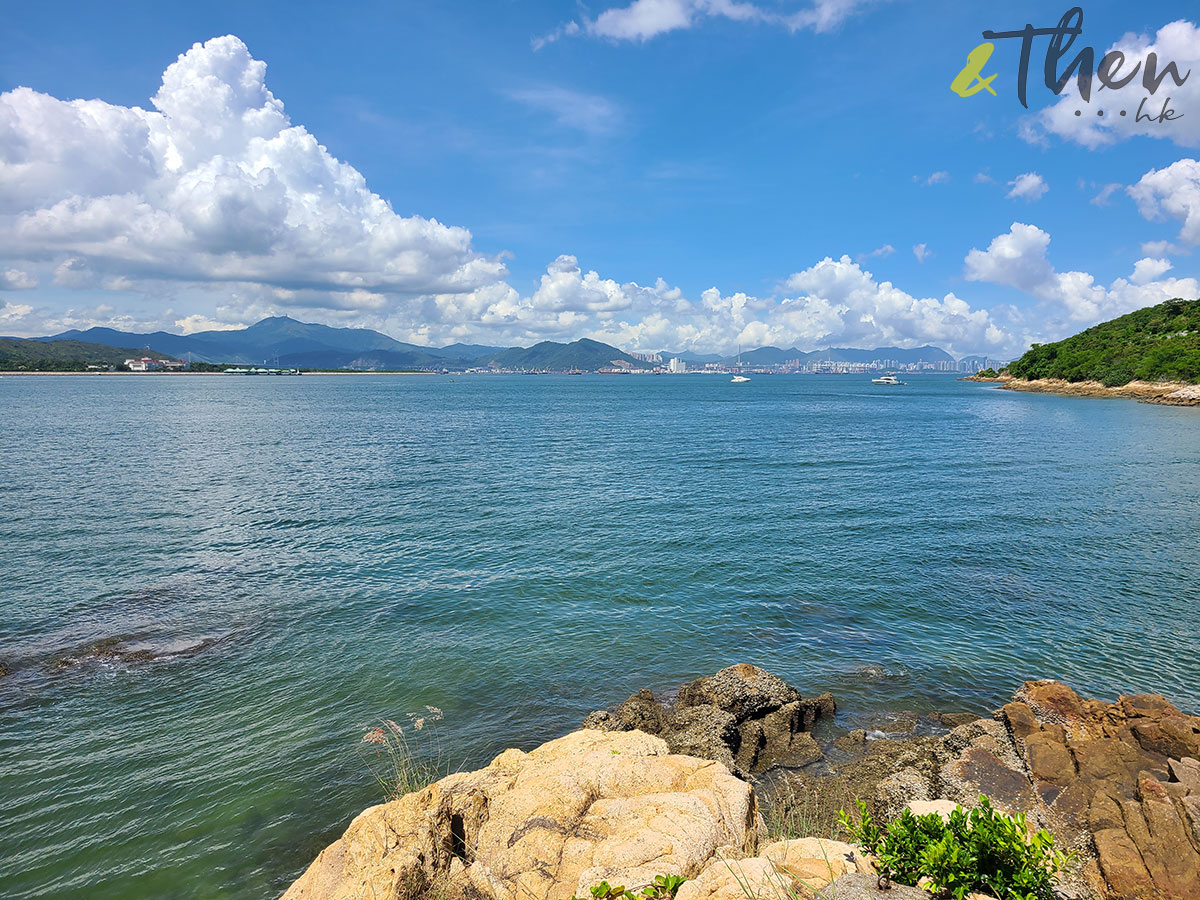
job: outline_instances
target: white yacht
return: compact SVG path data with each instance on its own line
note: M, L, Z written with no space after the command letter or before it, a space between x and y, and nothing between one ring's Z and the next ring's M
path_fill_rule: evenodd
M740 374L742 364L741 357L741 348L739 342L738 351L738 361L737 359L738 374L734 374L731 380L731 383L745 383L750 381L749 377Z
M871 380L873 384L884 385L901 385L906 384L906 382L902 382L897 378L895 374L888 374Z

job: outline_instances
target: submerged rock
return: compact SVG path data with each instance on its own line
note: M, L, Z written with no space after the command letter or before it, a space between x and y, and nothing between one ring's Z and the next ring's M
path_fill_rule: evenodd
M672 704L661 702L648 690L639 691L613 711L595 711L584 720L584 727L613 731L638 730L664 737L672 751L718 761L742 778L778 766L803 766L822 759L822 752L810 733L817 720L834 717L836 706L833 696L827 693L813 698L803 698L799 691L776 676L749 664L738 664L683 686Z
M49 666L53 671L60 672L90 664L102 663L133 665L164 659L185 658L201 653L225 641L227 637L211 637L197 640L166 642L152 640L150 636L143 634L125 634L94 640L55 657Z

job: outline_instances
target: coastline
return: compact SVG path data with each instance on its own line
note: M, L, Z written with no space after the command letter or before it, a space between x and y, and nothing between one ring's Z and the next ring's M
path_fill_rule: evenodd
M602 880L643 886L662 873L685 879L676 900L739 900L743 897L825 898L866 895L849 891L857 878L873 889L891 873L839 826L835 811L856 806L883 822L909 811L942 815L992 802L1005 814L1019 813L1071 855L1054 880L1054 897L1120 900L1136 896L1200 900L1200 716L1189 715L1158 694L1124 694L1114 702L1084 698L1060 681L1027 681L992 715L942 714L936 734L873 738L860 730L817 743L815 726L837 713L833 696L802 697L794 687L754 665L739 664L685 685L668 697L641 690L618 707L595 711L576 730L528 751L507 749L481 770L461 771L363 810L287 889L282 900L339 900L370 895L419 900L431 895L489 900L578 898ZM363 741L387 744L385 731L377 727ZM896 890L897 900L929 895Z
M958 380L998 384L1002 389L1034 393L1051 393L1065 396L1134 399L1140 402L1187 407L1200 406L1200 385L1177 382L1156 382L1134 381L1124 385L1110 387L1096 381L1071 382L1061 379L1021 379L1008 375L985 377L975 375L963 377Z

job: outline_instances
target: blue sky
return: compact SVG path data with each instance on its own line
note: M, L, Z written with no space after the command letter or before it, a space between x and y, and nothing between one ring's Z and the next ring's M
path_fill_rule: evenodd
M721 349L767 342L801 346L941 343L956 352L1011 353L1167 296L1198 294L1192 248L1200 239L1200 70L1179 89L1168 79L1152 99L1155 110L1170 95L1180 120L1096 129L1095 108L1136 108L1144 87L1098 92L1087 105L1040 84L1046 39L1034 42L1029 111L1015 98L1016 42L1000 42L987 67L999 96L958 97L948 86L985 30L1054 25L1068 5L834 0L640 0L608 3L490 2L315 4L5 4L7 46L0 67L0 273L0 333L33 335L92 324L180 330L241 325L280 311L310 321L367 325L422 344L469 340L503 344L594 336L631 349ZM1185 73L1200 54L1190 3L1089 3L1076 47L1156 49ZM208 78L242 85L218 104ZM157 113L151 102L171 65L176 73ZM297 125L312 142L301 146L281 132ZM239 40L201 46L177 63L194 44L229 34ZM102 100L82 112L62 101ZM312 175L334 159L340 174Z

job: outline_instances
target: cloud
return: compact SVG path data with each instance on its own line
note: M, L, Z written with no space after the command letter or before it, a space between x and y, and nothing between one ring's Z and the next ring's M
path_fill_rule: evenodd
M1125 186L1120 183L1115 182L1103 185L1095 196L1091 198L1090 203L1099 206L1107 206L1111 205L1111 199L1113 194Z
M1013 223L1008 233L994 237L986 251L972 249L965 258L965 277L970 281L984 281L1008 286L1033 294L1053 277L1053 269L1046 258L1050 238L1049 234L1033 225Z
M21 87L0 97L0 283L6 289L37 289L39 280L64 290L120 293L122 310L107 302L55 311L3 302L0 315L22 334L44 334L99 325L134 331L226 329L284 311L327 324L372 327L415 343L440 345L458 340L510 345L591 336L629 349L730 351L739 343L802 347L937 344L959 352L1016 353L1069 317L1080 319L1169 291L1195 296L1194 279L1169 279L1166 255L1146 253L1129 278L1102 289L1085 273L1057 273L1047 259L1049 234L1021 223L967 257L968 279L1017 285L1046 304L1047 317L1031 323L1002 307L982 310L953 293L923 298L877 278L847 256L830 256L797 271L762 296L712 287L694 296L658 277L649 285L603 277L566 252L553 260L529 291L511 286L501 260L475 251L469 231L420 216L399 216L353 167L333 157L303 126L293 123L265 83L265 67L230 35L193 47L167 69L150 111L92 100L67 102ZM620 111L598 98L532 87L512 97L553 116L560 125L590 133L619 126ZM1189 219L1192 201L1177 195L1196 179L1181 167L1159 181L1147 173L1135 198L1145 213ZM855 4L816 4L809 28L824 29ZM709 0L702 15L751 16L757 7ZM949 173L939 171L918 181L944 184ZM912 247L918 262L930 256L925 243ZM862 260L896 252L886 243Z
M666 33L694 28L705 19L721 18L741 22L756 22L783 28L791 32L810 30L819 33L831 31L874 0L815 0L811 4L792 11L783 11L740 0L634 0L630 5L605 9L593 19L584 18L580 21L571 21L550 33L532 40L535 51L562 38L585 34L614 41L645 42Z
M1137 204L1140 213L1148 220L1158 220L1168 217L1183 221L1178 239L1189 244L1200 244L1200 162L1194 159L1184 158L1163 169L1149 171L1135 184L1128 188L1127 192Z
M925 260L932 256L932 252L928 250L926 243L919 243L912 246L913 253L918 262L923 264Z
M165 71L151 111L115 106L99 100L62 101L23 87L0 95L0 218L9 254L50 262L57 285L87 288L124 278L131 284L144 279L253 283L340 292L377 289L402 294L473 289L505 275L503 263L473 251L469 231L417 216L403 217L368 187L359 171L333 157L306 129L290 122L282 103L265 87L265 64L252 58L239 38L226 36L195 45Z
M1142 285L1155 281L1173 267L1169 260L1161 258L1142 258L1135 263L1134 271L1129 280L1135 284Z
M5 301L0 301L0 323L10 323L28 316L33 310L33 306L26 304L15 304Z
M1022 199L1028 202L1034 202L1040 199L1050 188L1041 176L1033 171L1019 175L1007 184L1012 189L1005 195L1009 199Z
M467 294L445 295L430 299L431 307L419 318L396 314L378 324L390 334L419 343L448 343L457 339L496 343L528 343L538 339L569 340L584 336L634 350L683 350L732 352L739 342L745 346L772 344L810 349L832 345L916 347L931 342L952 350L1018 352L1025 337L1006 331L988 311L975 309L952 293L939 298L916 298L888 282L880 282L847 256L825 259L788 277L772 296L755 296L741 291L726 295L714 286L692 299L660 278L651 285L616 281L582 268L575 256L563 255L550 264L532 294L523 296L509 286L492 286Z
M995 182L995 179L985 172L978 172L973 177L973 182L979 184L990 184Z
M867 253L857 254L856 261L860 264L867 260L874 258L880 258L889 256L895 253L895 248L890 244L885 244Z
M182 334L186 335L204 331L215 331L236 330L244 328L245 324L241 322L226 322L212 319L202 314L193 314L174 321L174 326L179 329Z
M1188 252L1187 248L1177 246L1169 241L1160 241L1144 241L1140 246L1143 256L1156 257L1164 256L1168 254L1181 254L1186 255Z
M0 273L0 290L29 290L37 287L38 283L37 278L22 270L14 268L9 268Z
M918 175L914 175L912 179L914 183L924 186L929 186L937 184L948 183L951 179L950 174L946 171L936 171L923 179Z
M534 109L549 113L559 125L594 135L615 131L621 124L623 115L619 107L611 101L601 96L553 86L546 86L513 91L508 94L510 98Z
M1077 330L1081 324L1091 324L1176 297L1194 298L1200 295L1200 283L1194 278L1160 278L1172 267L1168 260L1147 258L1135 262L1133 273L1127 278L1117 278L1107 288L1096 283L1092 274L1079 271L1057 272L1047 257L1051 235L1034 225L1013 223L1009 231L993 239L985 252L973 248L965 258L965 277L970 281L983 281L1014 288L1042 300L1040 329L1045 337L1057 337Z
M1146 35L1126 34L1108 49L1126 54L1124 61L1112 74L1118 80L1136 71L1136 75L1123 87L1116 89L1105 88L1097 78L1093 78L1089 103L1082 100L1075 78L1068 82L1058 100L1035 115L1024 120L1020 135L1031 143L1043 143L1047 133L1094 149L1139 135L1152 138L1168 139L1181 146L1197 146L1200 142L1200 28L1185 19L1163 25L1152 39ZM1157 54L1157 75L1163 75L1168 63L1174 62L1181 79L1191 70L1198 70L1180 86L1168 72L1153 95L1144 86L1147 56L1151 53ZM1169 96L1171 108L1182 115L1170 122L1137 121L1139 110L1145 115L1157 117ZM1105 53L1097 48L1095 64L1099 65Z

